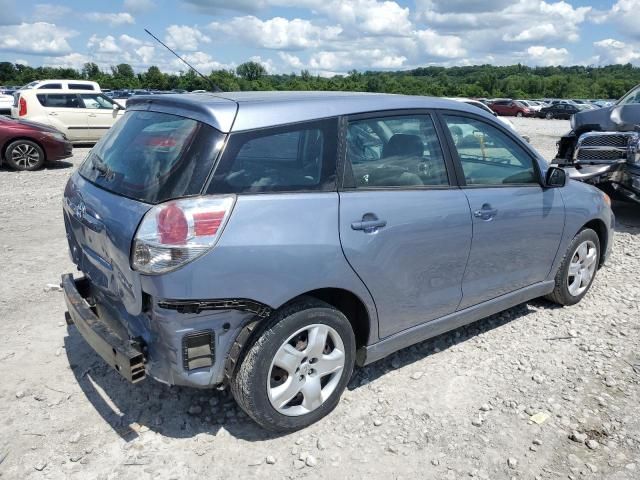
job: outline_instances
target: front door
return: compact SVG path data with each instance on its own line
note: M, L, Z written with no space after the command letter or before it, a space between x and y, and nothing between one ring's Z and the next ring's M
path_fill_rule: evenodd
M462 286L463 298L460 309L483 302L545 280L549 274L559 246L564 226L564 205L559 189L546 189L541 186L541 176L537 162L523 146L505 130L478 118L452 114L442 117L450 132L457 133L451 137L458 155L465 186L463 190L469 200L473 221L473 238L471 251Z
M340 193L340 233L344 254L351 265L364 282L374 298L379 316L379 336L383 337L455 311L462 297L461 284L471 242L471 221L468 203L463 191L450 183L449 179L452 169L448 167L432 117L425 113L399 115L355 117L348 122L344 187Z
M115 104L111 99L100 93L83 93L79 95L87 112L88 126L88 136L90 140L97 141L108 131L118 118L120 109L114 109Z

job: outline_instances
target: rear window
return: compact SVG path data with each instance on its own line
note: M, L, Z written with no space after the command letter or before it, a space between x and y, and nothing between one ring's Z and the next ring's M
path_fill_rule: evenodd
M336 161L337 121L332 119L238 133L231 135L219 165L216 169L213 181L209 189L209 193L252 193L330 190L335 189Z
M95 146L79 169L79 173L89 181L106 190L134 199L153 204L180 197L200 194L225 136L212 127L192 119L169 114L153 112L132 111L126 113Z
M38 89L62 89L62 84L60 83L46 83L38 87Z
M56 108L83 108L76 94L37 94L37 98L40 104L45 107Z

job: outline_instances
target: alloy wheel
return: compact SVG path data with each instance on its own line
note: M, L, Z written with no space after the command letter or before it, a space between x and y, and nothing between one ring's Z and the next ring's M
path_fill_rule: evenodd
M573 296L579 296L588 288L596 270L598 258L598 251L594 242L590 240L586 240L580 244L574 253L569 266L567 278L567 285L569 293Z
M271 364L267 381L267 393L272 406L281 414L289 416L300 416L316 410L331 396L340 381L345 365L345 349L343 341L335 329L325 324L313 324L304 327L293 334L278 349Z
M18 166L22 168L30 168L35 167L38 163L40 159L40 155L34 146L27 144L19 144L13 148L11 153L11 157L14 163Z

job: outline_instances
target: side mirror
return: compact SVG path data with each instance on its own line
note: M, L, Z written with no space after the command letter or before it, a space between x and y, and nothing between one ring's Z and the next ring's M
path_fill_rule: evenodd
M545 186L548 188L560 188L565 186L566 182L566 173L563 169L555 167L549 167L546 173Z

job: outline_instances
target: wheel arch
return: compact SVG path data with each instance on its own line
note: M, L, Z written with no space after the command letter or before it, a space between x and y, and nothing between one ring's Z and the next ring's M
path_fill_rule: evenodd
M354 332L356 340L356 348L359 349L371 343L371 334L375 330L371 324L374 317L370 314L363 300L351 291L341 288L320 288L300 294L284 304L290 304L304 297L311 297L327 303L343 313L350 323Z
M18 140L25 140L34 143L39 146L43 153L45 163L47 160L47 152L45 148L41 142L33 138L24 136L18 136L8 139L0 148L0 159L3 163L6 159L6 152L9 146L14 142Z
M582 226L579 231L586 229L591 229L595 231L599 239L600 245L600 249L599 268L604 262L606 253L608 246L608 239L607 228L604 222L600 219L592 219Z

